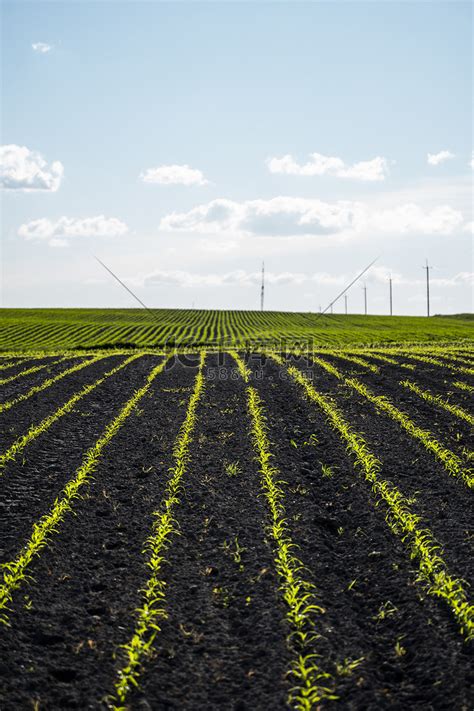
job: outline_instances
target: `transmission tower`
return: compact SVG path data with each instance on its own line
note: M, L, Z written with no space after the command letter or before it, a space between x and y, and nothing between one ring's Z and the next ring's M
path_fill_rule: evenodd
M261 311L265 310L264 309L264 262L262 262L262 272L261 291Z
M364 283L363 287L364 295L364 314L367 315L367 287L365 283Z
M392 291L392 278L390 273L389 280L389 288L390 308L390 316L394 315L393 314L393 310Z
M431 316L430 315L430 293L429 274L429 270L434 268L428 265L428 261L426 258L426 265L422 268L426 270L426 285L427 307L427 317Z

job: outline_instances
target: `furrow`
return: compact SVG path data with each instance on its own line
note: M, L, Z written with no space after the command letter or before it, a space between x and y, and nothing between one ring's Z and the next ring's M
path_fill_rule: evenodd
M62 357L57 360L51 361L47 363L36 366L31 367L24 370L12 376L6 378L0 379L0 385L8 384L18 379L34 373L39 371L43 369L57 364L64 360L64 357Z
M74 502L79 496L79 491L89 480L99 461L104 448L108 445L142 398L148 391L154 379L164 368L167 361L161 361L150 373L147 377L145 385L135 392L118 414L106 427L101 436L87 452L80 467L76 471L74 476L55 500L49 512L33 525L31 537L15 559L2 565L3 572L3 580L0 586L0 621L8 623L8 606L12 599L13 594L27 579L27 570L33 560L47 544L53 533L57 533L59 527L67 513L72 511Z
M47 379L40 384L31 388L25 393L18 395L18 396L0 404L0 413L8 410L19 403L24 401L48 388L70 374L77 372L88 366L98 362L108 356L99 355L86 361L82 362L67 369L56 376Z
M417 395L422 399L431 404L442 409L474 426L474 416L462 408L456 405L454 405L445 400L438 394L434 395L430 392L421 388L411 381L406 380L399 383L401 385Z
M374 405L378 412L382 412L398 423L407 433L422 443L426 450L435 456L442 464L445 470L452 476L459 479L470 488L474 488L474 474L472 470L465 467L464 461L449 449L445 447L427 430L421 428L402 411L395 406L384 395L375 395L363 384L355 378L347 378L334 366L319 358L314 358L313 362L319 365L338 379L357 392Z
M148 556L147 565L150 571L150 575L142 592L141 606L138 611L133 635L124 646L125 660L118 672L113 696L109 702L115 709L124 708L124 703L132 687L136 687L146 659L150 654L155 637L160 630L160 621L167 617L165 605L165 592L166 584L161 575L165 552L169 545L171 537L176 533L176 523L173 516L174 508L180 503L181 481L187 471L190 457L190 447L193 437L196 422L198 405L205 387L203 368L207 352L203 351L200 357L199 369L195 382L194 389L189 401L185 418L174 446L174 465L171 470L171 475L161 505L156 513L152 533L144 545Z
M417 561L420 579L424 581L427 592L444 600L451 610L465 639L469 640L474 638L474 606L469 600L461 580L452 577L443 558L442 552L432 533L417 514L413 512L409 501L398 488L380 476L382 463L369 449L362 436L354 431L341 412L331 400L317 391L300 370L290 365L287 370L291 377L303 390L307 397L323 411L331 424L345 441L357 464L361 468L377 499L384 502L387 508L387 522L395 535L399 536L406 545L412 559ZM280 365L284 365L283 360L273 354L272 358Z
M231 352L246 386L248 411L251 423L251 430L255 449L260 468L262 489L268 505L271 522L270 531L274 542L276 571L281 583L280 588L287 612L287 622L291 631L288 641L294 656L288 672L294 686L290 694L289 703L291 707L302 711L313 708L324 699L329 700L337 698L334 693L334 681L329 673L324 671L319 665L315 651L315 645L317 638L315 616L324 611L316 603L311 585L304 577L304 565L293 552L295 547L286 518L284 502L284 493L281 487L281 473L272 463L271 449L263 404L256 389L250 385L250 373L236 352Z
M127 365L141 356L141 354L131 356L115 367L107 372L97 380L85 386L77 393L73 395L70 399L54 412L42 420L39 424L31 426L27 432L16 440L9 448L0 455L0 477L6 465L10 461L16 458L25 448L28 444L46 431L61 417L72 410L75 405L107 379L115 374Z

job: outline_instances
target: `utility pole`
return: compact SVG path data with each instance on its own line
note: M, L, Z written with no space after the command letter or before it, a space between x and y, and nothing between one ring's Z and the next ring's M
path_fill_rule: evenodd
M390 316L394 315L393 314L393 310L392 305L393 307L392 294L392 278L390 273L389 280L389 285L390 303Z
M347 315L348 311L348 298L347 294L344 295L345 305L345 315Z
M262 273L261 292L261 311L265 310L264 309L264 262L262 262Z
M367 288L365 282L363 287L364 293L364 312L366 316L367 314Z
M426 258L426 265L422 268L426 270L426 284L427 306L427 317L431 316L430 315L430 298L429 277L429 270L433 268L428 265L428 261Z
M331 302L330 309L330 313L333 314L333 305Z

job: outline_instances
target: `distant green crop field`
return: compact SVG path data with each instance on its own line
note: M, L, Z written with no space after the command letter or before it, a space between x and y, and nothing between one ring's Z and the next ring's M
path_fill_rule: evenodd
M0 314L0 351L7 351L122 348L151 348L230 345L242 347L253 344L279 345L282 340L289 345L298 345L310 341L316 346L336 346L366 344L474 340L474 321L471 314L449 317L400 317L349 315L334 315L322 316L312 313L295 313L279 312L155 309L151 313L138 309L1 309Z

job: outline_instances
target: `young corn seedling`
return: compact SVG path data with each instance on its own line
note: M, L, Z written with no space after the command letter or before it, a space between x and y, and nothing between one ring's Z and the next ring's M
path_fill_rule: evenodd
M102 435L87 452L80 467L76 471L75 475L55 500L49 512L34 524L30 538L15 560L3 564L3 579L0 585L0 622L8 623L8 606L11 602L14 591L22 585L28 577L27 571L33 560L47 544L53 533L57 532L66 515L72 511L74 502L79 496L79 491L90 479L93 472L96 468L102 452L134 410L137 404L149 390L153 381L165 366L165 360L151 371L146 380L145 385L135 392L118 414L106 427Z
M167 617L165 605L165 594L166 582L161 578L165 552L177 530L177 524L173 515L174 509L180 502L182 487L182 480L187 471L191 457L190 446L193 439L197 417L197 409L205 387L203 371L206 355L203 350L200 357L199 369L192 394L188 402L185 419L181 427L173 449L174 464L170 471L170 477L160 507L155 513L155 519L152 532L145 544L145 551L148 557L147 564L149 576L141 593L142 603L136 612L135 628L132 637L123 647L125 659L118 671L118 675L113 696L109 700L114 709L122 709L131 690L137 686L146 658L150 655L156 635L161 631L160 622Z
M133 361L142 356L140 354L136 354L127 358L117 366L107 372L93 383L86 385L77 393L73 395L70 399L54 412L45 418L37 425L32 425L28 431L14 442L9 448L0 455L0 475L2 474L2 470L8 462L16 458L25 448L28 444L46 431L61 417L70 412L79 401L104 382L108 378L114 375Z
M322 410L331 426L337 431L345 442L348 450L354 457L366 480L370 485L376 500L384 503L387 511L386 520L392 532L400 538L406 546L411 559L417 562L420 581L423 581L428 593L442 599L450 608L466 640L474 639L474 605L469 600L461 580L452 577L443 558L441 549L430 530L424 525L420 516L412 512L409 502L397 487L380 476L382 464L371 451L361 435L355 432L331 399L319 393L297 368L291 366L286 369L291 377L302 389L306 396ZM283 359L273 356L274 360L283 366Z
M305 567L294 552L296 547L291 537L288 523L285 517L284 496L280 472L272 463L271 447L263 404L257 391L250 383L250 372L236 352L231 352L246 387L248 408L251 431L261 475L261 485L269 510L271 536L273 540L275 568L280 582L280 591L286 606L286 617L290 632L288 636L288 644L294 655L288 674L297 683L291 690L288 702L291 708L299 710L311 709L322 700L335 698L330 674L321 670L316 662L316 656L312 651L316 639L315 626L315 617L325 611L315 602L314 587L304 576Z

